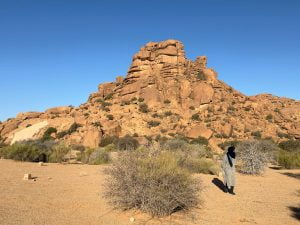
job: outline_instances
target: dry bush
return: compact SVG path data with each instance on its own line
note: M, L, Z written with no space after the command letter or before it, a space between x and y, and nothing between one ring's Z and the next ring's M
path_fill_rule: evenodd
M169 215L178 210L186 210L196 206L198 203L198 192L200 188L199 182L196 182L187 171L178 165L178 160L174 154L170 152L154 151L148 150L144 151L142 150L123 152L119 159L106 171L108 175L106 186L106 196L111 204L118 208L125 210L135 208L145 212L149 213L153 216L162 216Z
M88 161L88 164L95 165L106 164L110 162L111 160L109 154L106 149L107 148L99 148L95 150L90 154Z
M238 152L237 159L241 162L241 166L240 170L242 173L249 174L259 174L263 172L268 162L272 161L274 159L274 155L275 151L279 148L271 141L263 140L253 140L249 141L244 141L239 143L237 147L237 154Z
M282 150L281 149L278 153L278 159L277 157L278 163L279 165L286 169L299 169L300 167L300 152L294 152Z

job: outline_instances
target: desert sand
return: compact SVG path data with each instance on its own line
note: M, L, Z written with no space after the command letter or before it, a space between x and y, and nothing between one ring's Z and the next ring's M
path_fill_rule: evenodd
M41 167L36 163L15 162L8 160L0 160L0 224L6 225L17 224L28 225L41 224L50 225L69 224L92 225L101 224L106 225L145 224L166 224L225 225L243 224L282 225L300 224L299 212L300 194L300 170L276 170L268 168L263 176L250 176L237 174L236 196L223 193L216 184L221 177L199 174L195 178L202 181L203 190L200 196L202 202L198 209L193 209L190 213L178 212L169 217L158 219L134 210L123 212L112 208L103 197L103 189L102 185L105 181L104 170L106 166L75 165L47 164ZM25 173L31 173L35 180L22 180ZM134 222L129 221L133 216Z

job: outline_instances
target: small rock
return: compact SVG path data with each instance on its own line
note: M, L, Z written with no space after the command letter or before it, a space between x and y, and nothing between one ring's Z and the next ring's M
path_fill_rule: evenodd
M32 177L30 173L26 174L24 174L23 180L28 180L32 179Z
M79 175L80 177L89 175L85 172L80 172Z
M42 162L37 163L40 165L38 166L43 166L45 164Z
M132 223L136 220L132 217L130 219L131 224Z

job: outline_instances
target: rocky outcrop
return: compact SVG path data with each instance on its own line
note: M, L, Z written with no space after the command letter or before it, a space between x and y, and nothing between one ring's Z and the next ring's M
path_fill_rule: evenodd
M60 134L55 134L55 138L68 144L81 144L91 147L98 146L103 136L123 136L127 134L132 135L142 143L148 143L149 136L156 137L157 135L171 137L178 135L184 135L190 138L204 137L209 140L210 147L216 151L220 151L217 144L226 140L243 139L248 139L260 137L265 138L270 137L277 141L289 138L300 138L300 102L292 99L278 97L268 94L262 94L255 96L246 96L218 79L216 70L207 67L207 56L199 56L194 60L187 59L185 53L183 44L176 40L168 40L160 42L149 42L134 55L126 76L117 76L116 81L100 84L97 92L91 94L87 102L77 107L68 106L51 108L43 112L31 112L18 114L16 118L0 123L0 139L8 143L31 138L40 138L48 127L55 127ZM75 123L81 126L72 132L65 135L61 134L70 128Z

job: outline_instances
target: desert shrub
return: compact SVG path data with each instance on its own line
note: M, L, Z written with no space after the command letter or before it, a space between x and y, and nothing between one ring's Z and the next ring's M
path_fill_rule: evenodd
M71 149L83 152L83 150L84 152L86 148L84 148L86 147L80 144L74 144L70 146Z
M278 153L278 164L284 168L289 169L299 169L300 167L300 152L294 152L282 150L281 149Z
M160 125L160 122L159 121L151 120L152 121L148 121L148 126L151 127L156 127Z
M137 101L137 99L138 98L135 97L131 98L131 102Z
M195 107L194 106L190 106L189 109L191 110L195 110Z
M273 117L273 115L271 114L269 114L266 116L266 120L271 121L272 121Z
M139 105L139 111L143 113L148 113L150 111L147 104L143 103Z
M259 139L260 139L262 135L261 136L261 131L253 131L252 133L251 131L251 135L256 138Z
M165 101L164 99L164 104L170 104L172 102L168 99L166 99Z
M142 97L138 98L139 103L140 102L144 102L144 98L140 98Z
M192 120L196 121L200 121L200 117L199 114L193 114L191 118Z
M113 120L114 118L115 117L111 114L109 114L107 115L106 116L108 120Z
M112 103L103 101L101 103L102 108L104 108L112 105Z
M205 174L218 175L220 170L220 169L217 163L211 159L203 158L188 158L190 159L186 160L183 166L191 172L194 173L201 173Z
M279 147L284 150L290 152L300 152L300 140L287 140L289 141L284 141L279 143Z
M120 139L116 136L105 136L105 137L101 139L100 146L100 147L104 147L110 144L117 144L119 140Z
M90 116L89 115L89 113L84 113L83 115L86 117Z
M107 94L104 98L104 100L108 100L112 99L113 95L113 93L111 93Z
M111 161L108 153L105 148L99 148L91 152L91 153L88 160L88 164L95 165L106 164L110 162Z
M277 146L272 144L271 142L267 141L251 140L253 141L244 141L239 143L237 147L238 159L241 163L241 167L240 170L242 173L249 174L259 174L263 172L268 162L272 160L274 157L274 151L276 151L277 147Z
M278 131L277 134L278 137L280 138L284 138L291 139L292 138L290 134L289 136L289 134Z
M64 157L70 150L71 149L66 146L62 144L58 144L58 145L53 146L51 153L49 157L49 162L55 162L60 163L64 161Z
M171 111L167 111L163 113L165 114L164 115L167 117L172 115L173 113Z
M274 112L279 113L280 113L280 111L277 107L276 109L275 107Z
M60 131L62 132L58 132L56 136L58 138L62 138L68 134L68 132L66 131Z
M206 145L207 147L208 143L208 140L204 137L199 136L199 137L194 139L190 141L191 144L195 144Z
M52 133L56 133L57 131L57 129L53 127L51 127L47 128L47 129L44 133L42 139L44 141L48 141L53 139L51 135Z
M121 155L119 159L106 171L108 175L106 186L106 191L105 195L111 204L117 207L125 210L135 208L155 216L164 216L169 215L176 211L190 209L198 204L198 192L200 189L199 183L184 169L178 166L177 158L171 152L161 152L143 151L137 151L127 152Z
M162 147L166 150L171 151L184 150L182 151L186 150L188 143L186 141L179 139L170 139L172 140L167 140Z
M118 149L122 151L130 150L134 150L138 148L139 144L137 140L132 137L128 135L125 136L121 138L119 138L117 145Z
M68 130L68 134L72 134L73 132L77 131L78 128L82 126L81 125L75 122L70 126L70 128Z
M109 112L111 110L107 107L102 107L102 110L106 112Z
M90 123L95 127L102 127L102 124L98 121Z

